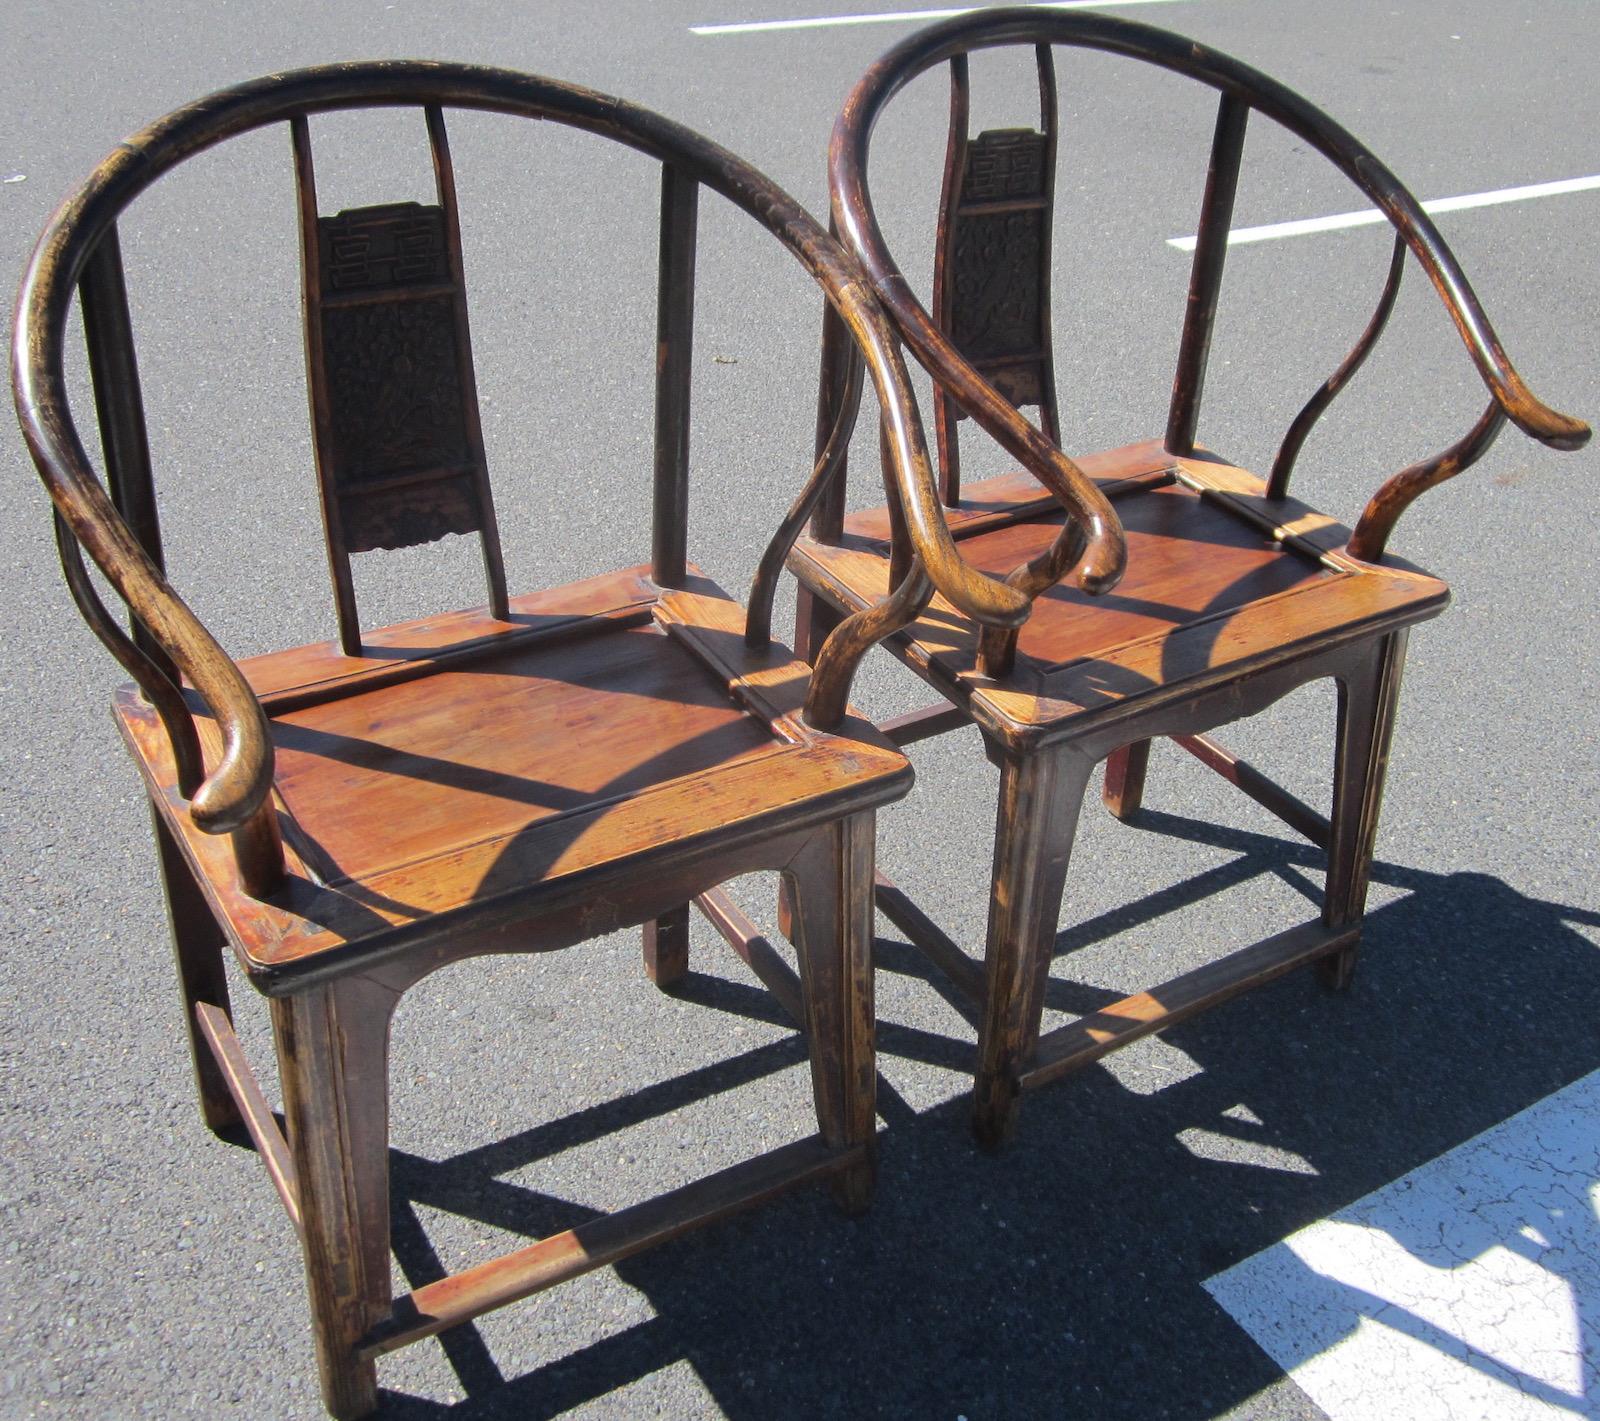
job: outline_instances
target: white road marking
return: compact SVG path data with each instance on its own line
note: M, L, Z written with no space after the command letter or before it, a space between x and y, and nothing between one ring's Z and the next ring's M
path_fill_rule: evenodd
M972 13L983 6L904 11L692 26L689 32L701 36L716 36L902 22L930 22ZM1036 3L1024 8L1068 10L1084 8L1097 9L1128 5L1181 3L1185 0L1050 0L1050 3Z
M1600 1416L1600 1334L1594 1325L1600 1302L1600 1072L1596 1072L1346 1208L1208 1280L1206 1288L1333 1421L1450 1421L1482 1417L1519 1421Z
M1433 214L1464 210L1571 193L1600 189L1600 175L1527 185L1429 201L1421 204L1424 211ZM1388 220L1375 208L1320 217L1231 230L1228 241L1230 246L1377 224ZM1197 245L1197 236L1168 238L1167 245L1191 253Z

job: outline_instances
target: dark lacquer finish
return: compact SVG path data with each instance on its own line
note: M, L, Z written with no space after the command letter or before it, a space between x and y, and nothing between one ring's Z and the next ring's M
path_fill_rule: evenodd
M906 343L935 379L940 410L961 409L1023 464L1021 472L962 488L949 418L940 420L944 524L968 564L1028 598L1026 622L976 617L957 595L926 602L885 644L943 695L941 702L880 727L898 745L975 722L1001 775L986 958L974 961L882 876L877 903L973 1001L979 1021L974 1123L980 1140L997 1145L1012 1127L1020 1093L1291 968L1315 961L1333 984L1346 982L1354 965L1408 629L1446 605L1445 584L1382 556L1396 520L1413 499L1478 459L1507 421L1558 450L1581 446L1589 428L1537 401L1514 371L1449 248L1410 194L1370 152L1319 110L1271 79L1183 37L1119 19L1027 9L984 10L923 30L886 53L849 95L830 151L834 223L859 253ZM1017 171L1017 194L971 196L975 145L967 138L968 55L1004 45L1033 56L1046 85L1051 46L1084 47L1159 66L1219 91L1214 137L1199 196L1200 218L1165 434L1159 439L1070 458L1061 452L1053 394L1031 383L1049 363L1049 271L1033 259L1047 250L1054 176L1035 171L1035 157L1056 148L1054 94L1042 94L1042 131L990 135L989 173ZM1139 810L1152 737L1169 737L1329 853L1323 914L1041 1037L1041 1008L1081 800L1096 762L1106 760L1104 801L1121 818ZM1266 482L1196 444L1210 341L1219 308L1233 205L1251 116L1279 124L1335 165L1380 208L1395 230L1395 252L1373 316L1346 358L1293 421ZM1392 311L1406 254L1415 258L1446 305L1489 392L1488 410L1456 445L1393 476L1372 498L1352 532L1288 495L1294 460L1316 421L1370 353ZM880 232L867 184L870 134L886 103L918 74L947 62L951 73L951 117L930 315L896 265ZM891 506L817 520L789 558L801 584L799 642L817 646L843 616L921 592L923 527ZM1338 682L1338 732L1330 815L1304 804L1210 737L1212 728L1253 714L1317 677ZM1012 242L962 243L972 207L982 214L1025 213ZM1022 419L1016 404L1038 405L1042 430Z
M53 502L64 571L84 617L137 683L118 693L115 712L150 796L203 1117L215 1129L244 1124L302 1241L324 1397L336 1417L360 1417L376 1406L375 1357L809 1180L826 1180L847 1210L866 1206L873 1185L874 1095L871 935L874 814L911 782L904 756L846 705L852 670L872 641L906 621L906 598L843 619L817 673L770 639L771 590L789 545L829 487L869 373L881 404L890 478L943 530L918 416L893 331L854 260L786 195L731 154L669 121L601 94L501 70L402 62L337 66L262 79L190 105L122 144L60 210L38 246L21 293L12 371L22 425ZM643 925L646 971L665 988L685 975L692 903L727 937L809 1034L818 1133L707 1179L394 1298L390 1292L387 1126L389 1023L402 993L438 968L471 955L557 950L612 930ZM478 416L446 107L549 120L631 146L662 164L652 562L540 592L507 596ZM128 203L189 155L267 125L284 128L298 183L310 406L339 638L233 662L166 581L116 222ZM840 372L823 458L764 559L749 617L688 561L689 410L697 203L701 185L723 194L784 245L825 292ZM327 110L378 105L414 108L432 150L438 203L384 204L327 216L317 208L308 118ZM490 591L487 607L378 629L358 627L349 560L364 550L426 542L450 531L481 536ZM226 945L271 1003L286 1132L248 1065L232 1025L222 954ZM798 972L748 922L717 885L754 869L781 875ZM67 327L79 291L108 484L92 468L66 401ZM993 616L1020 618L1024 604L966 567L945 535L939 583ZM131 636L104 606L84 563L85 550L132 614Z

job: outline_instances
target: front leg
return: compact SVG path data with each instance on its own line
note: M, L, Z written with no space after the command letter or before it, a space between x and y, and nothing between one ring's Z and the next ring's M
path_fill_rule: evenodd
M391 1297L387 1106L387 1044L390 1018L398 993L352 976L271 1002L289 1143L294 1165L307 1281L323 1396L329 1414L344 1421L369 1415L377 1406L375 1363L359 1357L357 1346L373 1325L389 1315Z
M1364 915L1371 864L1401 684L1408 633L1402 630L1380 639L1358 672L1340 680L1335 776L1323 921L1329 928L1360 922ZM1319 974L1326 985L1343 990L1353 977L1360 941L1318 962Z
M860 1213L871 1201L875 1176L876 1086L873 962L874 814L869 811L818 829L784 872L803 992L816 1111L823 1140L835 1148L864 1147L861 1160L833 1178L834 1197L847 1213Z
M1002 756L986 958L986 995L980 1024L972 1125L980 1146L998 1150L1014 1130L1019 1095L1018 1078L1031 1059L1038 1042L1044 999L1067 871L1084 793L1094 762L1065 748Z

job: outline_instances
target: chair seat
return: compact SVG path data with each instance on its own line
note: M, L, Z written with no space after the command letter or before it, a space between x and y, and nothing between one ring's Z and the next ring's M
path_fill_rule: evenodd
M1094 597L1066 584L1041 595L1019 637L1015 669L1001 682L979 674L975 625L937 595L922 617L888 642L900 657L1005 744L1031 746L1096 731L1169 698L1179 699L1314 650L1432 617L1449 601L1447 585L1412 567L1361 563L1341 553L1349 530L1291 499L1268 501L1260 478L1207 455L1177 459L1154 440L1077 460L1113 500L1128 541L1127 573L1111 593ZM1045 549L1058 536L1064 518L1054 500L1026 475L1015 473L971 485L947 519L967 561L1001 578ZM839 545L800 539L789 561L797 576L850 611L881 599L887 591L888 516L881 507L849 516Z
M598 921L594 895L619 876L635 880L737 836L750 836L768 812L790 833L813 801L819 819L895 799L910 776L902 758L858 719L845 728L850 740L814 732L798 718L810 670L780 647L754 654L743 646L741 608L695 571L682 591L659 589L642 566L514 600L507 622L479 609L411 622L365 634L362 657L346 657L334 642L280 652L239 663L269 716L276 752L276 800L289 866L287 885L267 903L248 897L229 868L226 842L195 831L177 790L159 721L130 686L117 697L118 720L173 830L222 895L221 912L246 969L266 991L405 940L412 923L440 935L558 913L577 894L586 898L581 937L630 923ZM214 728L193 699L203 742L216 743Z

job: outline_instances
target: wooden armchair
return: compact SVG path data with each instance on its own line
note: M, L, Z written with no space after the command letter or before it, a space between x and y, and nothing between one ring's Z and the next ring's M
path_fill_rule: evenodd
M1454 257L1412 196L1377 158L1329 118L1271 78L1179 36L1119 19L1027 9L984 11L928 28L887 52L849 94L830 150L834 222L861 257L908 346L935 379L943 520L967 563L1028 598L1032 613L1018 633L939 595L924 575L926 522L897 503L845 517L841 475L789 561L803 588L797 642L804 656L846 615L893 595L917 619L885 644L944 699L881 727L897 745L976 723L1001 774L985 962L975 962L883 877L878 904L972 1001L980 1016L974 1123L980 1141L996 1146L1013 1126L1019 1095L1246 988L1313 960L1339 985L1354 965L1408 628L1444 609L1445 584L1384 556L1395 521L1414 499L1480 458L1507 420L1556 450L1581 447L1589 428L1535 400L1508 360ZM1186 76L1221 93L1166 432L1141 444L1068 458L1060 449L1051 345L1049 278L1056 136L1053 46L1096 49ZM1151 738L1173 739L1329 853L1322 915L1040 1036L1043 996L1082 797L1095 763L1106 758L1105 801L1120 818L1138 809ZM1395 231L1394 253L1376 313L1353 351L1296 417L1265 480L1196 445L1197 421L1247 121L1253 115L1276 122L1335 165L1380 209ZM1373 348L1392 306L1408 252L1442 298L1489 393L1485 411L1461 441L1383 482L1351 531L1289 496L1290 471L1309 430ZM918 74L949 62L951 114L930 315L886 248L868 188L870 136L887 103ZM1330 817L1303 804L1208 736L1213 727L1249 716L1318 677L1338 681L1338 728ZM968 134L968 53L1020 45L1038 61L1042 128ZM1023 471L963 487L957 421L968 415L1022 464ZM842 328L826 342L822 422L849 407L854 379ZM1042 430L1022 419L1016 404L1038 406Z
M698 190L713 189L766 229L820 285L878 392L902 477L934 508L931 469L896 339L854 261L783 192L733 155L666 119L600 94L531 76L456 65L397 62L341 65L264 78L186 106L119 145L52 219L22 286L12 368L21 425L52 500L64 573L82 615L136 683L117 693L115 714L150 794L203 1117L214 1128L245 1124L303 1244L323 1393L333 1415L359 1417L376 1405L375 1357L805 1181L827 1179L846 1209L864 1208L872 1187L875 1082L870 950L874 811L910 785L905 758L846 706L858 658L895 620L876 608L841 626L815 674L769 638L773 590L788 546L810 506L803 497L762 561L748 615L687 561L688 418ZM661 1197L392 1299L390 1282L386 1080L389 1023L400 994L444 965L478 954L549 951L642 923L646 968L663 985L687 970L687 906L695 900L805 1022L820 1133ZM508 597L479 424L446 108L557 122L660 160L661 192L653 522L649 563L528 595ZM117 222L130 203L190 156L266 126L282 126L297 185L313 443L337 610L338 640L233 662L167 582ZM332 110L408 107L430 143L438 200L321 214L308 119ZM429 542L446 533L476 533L485 552L489 606L369 631L359 626L350 555ZM230 1017L223 945L272 1004L287 1139L244 1059ZM751 870L778 870L791 905L799 977L762 940L758 954L717 884ZM107 486L99 481L68 400L69 315L81 303ZM126 633L103 604L83 550L133 614ZM952 589L995 601L951 556Z

